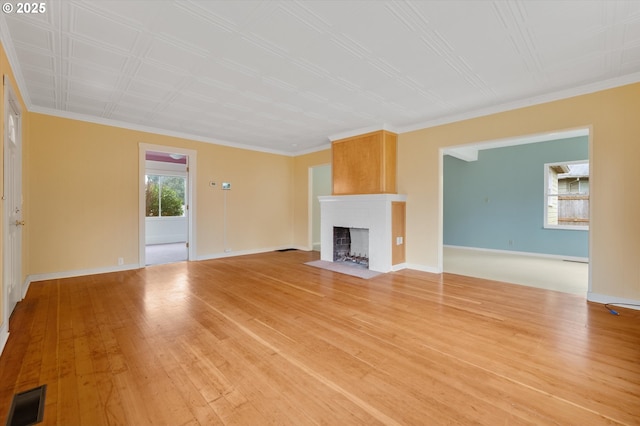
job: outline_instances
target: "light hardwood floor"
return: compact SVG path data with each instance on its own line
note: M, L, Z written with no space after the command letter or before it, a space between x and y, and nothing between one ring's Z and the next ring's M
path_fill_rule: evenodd
M0 361L0 424L4 424L13 393L48 384L44 425L135 425L394 424L417 425L465 424L558 424L563 425L640 424L640 312L620 308L621 316L612 316L605 308L575 295L448 274L438 275L406 270L365 280L303 265L319 256L314 252L286 251L198 262L168 264L124 272L32 283L27 297L18 305L10 323L11 335Z

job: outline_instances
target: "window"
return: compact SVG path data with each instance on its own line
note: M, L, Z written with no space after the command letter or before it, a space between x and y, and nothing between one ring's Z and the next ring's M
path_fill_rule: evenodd
M8 127L8 137L10 141L14 144L16 143L16 123L13 114L9 114Z
M185 216L185 212L186 178L182 176L177 176L154 174L145 175L146 190L146 217L154 217Z
M545 201L544 228L588 230L589 224L589 161L576 161L570 162L545 164Z

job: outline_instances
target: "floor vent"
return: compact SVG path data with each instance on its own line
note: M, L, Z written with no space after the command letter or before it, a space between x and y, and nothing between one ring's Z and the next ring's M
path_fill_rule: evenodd
M26 391L14 395L7 421L6 426L25 426L40 423L43 419L44 409L45 403L46 385L45 385Z

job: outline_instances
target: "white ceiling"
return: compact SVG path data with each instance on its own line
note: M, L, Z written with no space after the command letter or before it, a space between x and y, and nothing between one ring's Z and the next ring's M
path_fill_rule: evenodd
M1 37L29 110L289 155L328 147L329 138L380 128L402 131L611 87L640 80L640 1L554 1L530 0L508 1L292 1L48 0L43 14L0 13Z

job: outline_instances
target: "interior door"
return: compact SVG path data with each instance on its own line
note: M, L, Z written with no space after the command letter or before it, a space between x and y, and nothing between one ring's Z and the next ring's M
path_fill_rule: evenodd
M3 282L6 305L6 319L10 316L18 301L22 300L22 230L24 223L22 208L22 163L20 107L13 91L10 87L5 76L5 122L4 149L4 187L3 197L5 205L4 215L5 219L4 228L4 273Z

